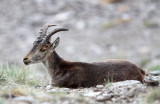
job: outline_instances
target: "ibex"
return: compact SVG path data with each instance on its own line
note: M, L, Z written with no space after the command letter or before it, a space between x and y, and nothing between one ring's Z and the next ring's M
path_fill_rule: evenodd
M51 25L47 24L49 25L44 25L42 29L40 30L39 35L36 40L33 44L33 47L28 54L24 57L23 61L25 65L42 62L48 70L49 73L51 77L51 84L52 86L65 87L71 88L86 87L90 87L95 86L99 84L104 84L106 80L107 81L112 81L114 82L128 80L137 80L143 83L145 72L144 70L138 67L134 64L130 62L121 60L110 60L103 62L90 63L80 62L73 62L67 61L60 57L55 50L55 49L58 45L60 40L59 37L52 43L51 40L51 36L58 32L63 31L68 31L68 29L62 28L57 28L47 35L47 29L52 26L54 26L55 25Z

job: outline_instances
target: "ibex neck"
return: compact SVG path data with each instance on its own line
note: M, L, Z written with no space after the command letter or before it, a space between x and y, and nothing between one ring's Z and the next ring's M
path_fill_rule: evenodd
M49 57L48 55L48 58L44 61L43 62L43 63L48 70L50 74L52 74L60 70L61 65L65 62L60 56L59 58L59 56L56 52L55 50Z

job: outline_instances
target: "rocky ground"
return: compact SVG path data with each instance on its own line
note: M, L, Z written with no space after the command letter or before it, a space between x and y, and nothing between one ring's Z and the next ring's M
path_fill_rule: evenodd
M159 83L160 79L160 72L156 71L158 72L153 72L147 75L145 79L145 83L143 84L138 81L132 80L117 82L116 83L110 82L106 83L108 84L100 85L95 86L97 87L85 88L71 89L67 88L63 88L47 86L42 87L38 85L32 87L20 85L14 86L15 87L7 86L0 89L1 93L0 104L152 104L158 104L160 103L159 99L160 95L153 95L148 98L148 93L152 91L154 87L155 90L156 88L159 93L159 87L160 87ZM151 103L148 99L154 99Z

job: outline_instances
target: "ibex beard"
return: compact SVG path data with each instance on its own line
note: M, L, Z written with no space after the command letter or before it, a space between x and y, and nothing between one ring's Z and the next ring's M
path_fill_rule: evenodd
M105 80L109 80L115 82L119 81L132 80L137 80L143 83L145 74L145 71L134 64L130 62L121 60L110 60L103 62L90 63L80 62L73 62L67 61L62 58L56 53L55 49L58 45L60 40L59 37L53 42L51 42L51 36L58 32L63 31L68 31L68 29L62 28L58 28L54 30L49 34L47 36L47 29L52 26L56 25L52 25L48 24L49 25L44 25L42 29L40 30L39 35L36 40L33 44L33 47L28 54L24 57L23 61L25 65L42 62L45 66L49 73L51 77L51 84L52 86L65 87L71 88L86 87L90 87L95 86L98 84L102 84L106 83Z

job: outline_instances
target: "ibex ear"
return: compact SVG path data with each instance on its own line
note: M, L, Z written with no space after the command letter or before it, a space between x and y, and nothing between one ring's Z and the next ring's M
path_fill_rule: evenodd
M54 50L58 45L60 40L59 36L52 44L52 50Z

